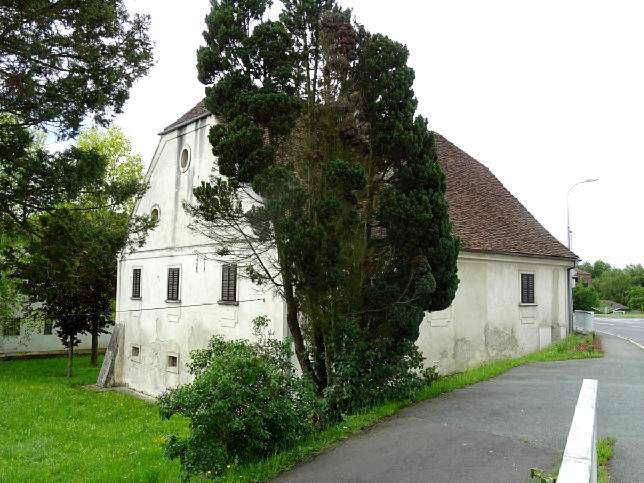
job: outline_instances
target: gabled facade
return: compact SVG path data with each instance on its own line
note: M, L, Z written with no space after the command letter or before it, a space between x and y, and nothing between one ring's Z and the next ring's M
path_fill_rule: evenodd
M159 143L146 177L150 189L134 208L134 214L149 214L159 219L158 226L148 236L145 246L133 254L124 254L119 263L117 299L117 321L122 327L114 363L114 382L153 396L190 380L185 367L190 350L204 347L214 333L228 338L252 338L252 319L263 314L271 320L274 336L281 339L287 336L284 307L280 299L236 276L235 267L226 263L225 257L213 252L213 243L207 238L189 229L190 219L182 204L193 200L192 189L208 179L217 165L208 138L209 127L217 121L200 103L161 133ZM439 159L447 177L447 195L455 233L461 237L462 247L458 262L460 286L452 306L446 310L428 315L422 325L418 344L430 365L435 365L441 373L455 372L492 358L519 355L546 344L564 334L567 323L567 277L576 257L545 230L485 167L441 137L437 136Z
M193 188L208 180L216 166L208 138L209 127L216 121L200 104L162 132L159 143L146 177L149 189L133 210L135 214L149 214L158 219L158 226L149 233L144 247L131 254L124 254L118 262L117 322L123 325L114 367L114 382L151 395L157 395L167 389L190 381L185 365L189 359L191 350L205 347L212 335L219 334L231 339L252 337L252 319L265 314L271 321L271 330L276 338L285 338L285 316L279 299L249 283L243 283L237 275L238 267L226 263L226 259L214 252L211 240L189 229L190 217L181 204L193 201Z

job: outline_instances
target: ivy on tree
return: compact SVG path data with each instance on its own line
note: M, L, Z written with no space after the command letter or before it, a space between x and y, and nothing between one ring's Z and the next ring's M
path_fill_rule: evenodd
M454 297L458 282L456 266L460 240L452 236L445 193L445 177L438 163L435 141L423 118L414 116L417 103L412 90L414 72L407 64L408 52L403 45L351 23L349 13L330 0L287 0L278 21L264 19L270 2L259 0L217 0L206 19L205 46L198 50L199 80L207 85L205 104L221 121L209 132L214 154L218 157L218 175L194 190L196 205L187 207L196 218L193 227L218 242L221 257L236 260L255 283L270 283L285 301L287 322L301 368L315 383L319 395L329 398L331 413L375 400L377 394L389 396L399 389L398 376L420 365L414 346L425 311L447 309Z

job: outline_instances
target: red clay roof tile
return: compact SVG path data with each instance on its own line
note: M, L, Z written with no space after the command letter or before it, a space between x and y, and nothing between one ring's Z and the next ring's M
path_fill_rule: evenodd
M439 134L435 133L438 151L439 162L446 175L447 186L446 198L450 205L449 211L454 233L461 238L461 246L463 250L569 259L573 260L578 258L543 227L486 167Z

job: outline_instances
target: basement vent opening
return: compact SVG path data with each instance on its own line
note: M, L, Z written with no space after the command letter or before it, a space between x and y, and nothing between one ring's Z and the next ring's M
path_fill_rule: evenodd
M139 362L140 354L140 346L132 345L131 348L131 360L134 362Z
M170 353L167 357L167 371L170 372L178 373L179 365L179 355L176 353Z

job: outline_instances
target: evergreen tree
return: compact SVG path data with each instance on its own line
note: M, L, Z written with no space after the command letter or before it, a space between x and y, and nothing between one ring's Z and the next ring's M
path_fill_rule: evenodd
M34 144L34 132L30 128L37 127L51 132L62 140L78 135L82 121L90 115L98 125L106 126L113 114L120 113L134 81L147 73L152 64L152 45L147 33L149 16L132 15L126 10L123 0L34 0L26 1L0 0L0 206L0 215L24 226L29 216L52 210L66 194L78 192L79 187L91 182L100 166L93 166L93 159L74 149L51 155ZM23 177L21 172L29 173L32 178Z
M420 361L412 355L424 312L448 308L457 288L456 261L460 242L452 236L445 198L445 178L438 163L435 142L425 120L414 116L417 103L412 92L413 70L407 66L407 48L383 36L371 34L350 22L350 14L330 0L287 0L278 22L264 19L269 1L214 1L204 36L207 45L198 51L199 80L209 85L205 104L221 121L209 132L214 154L218 156L218 175L195 190L196 204L188 208L197 219L193 227L219 242L220 256L236 259L255 283L272 283L286 303L288 325L302 370L314 380L320 394L330 396L337 406L349 404L347 388L363 387L366 400L375 388L397 390L392 383L406 361Z
M77 133L84 118L90 113L96 122L104 126L112 113L119 113L135 80L147 73L152 63L151 49L152 45L147 33L149 16L132 15L126 10L123 0L32 0L26 1L0 0L0 30L2 37L0 44L0 107L3 113L12 115L13 122L3 122L2 131L13 130L18 127L39 125L53 128L62 138Z

